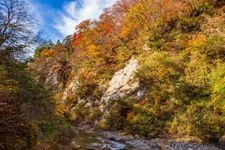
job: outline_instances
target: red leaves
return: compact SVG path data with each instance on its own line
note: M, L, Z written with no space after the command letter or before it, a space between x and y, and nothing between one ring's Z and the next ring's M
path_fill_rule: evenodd
M74 33L72 37L72 42L74 46L77 46L79 44L78 40L82 37L82 33L81 32L79 33Z
M77 39L81 38L81 33L74 33L73 37L71 38L74 40L79 40Z

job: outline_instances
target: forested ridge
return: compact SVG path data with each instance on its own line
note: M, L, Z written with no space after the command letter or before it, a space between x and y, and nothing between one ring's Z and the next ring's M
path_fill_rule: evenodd
M225 0L118 0L112 7L105 9L98 20L85 20L75 27L75 34L66 36L64 40L53 43L49 41L42 42L36 47L34 56L26 60L21 58L29 45L39 40L33 35L27 26L27 23L34 24L23 8L20 13L15 11L15 15L24 14L24 18L18 17L22 23L25 19L26 24L20 24L18 30L7 24L7 19L2 8L12 3L24 8L22 0L13 0L9 2L4 0L0 4L1 11L0 32L0 143L0 149L69 149L68 145L74 134L74 126L82 126L86 124L101 130L122 130L129 134L142 136L148 139L158 138L194 140L217 145L225 135ZM117 87L120 92L114 91Z

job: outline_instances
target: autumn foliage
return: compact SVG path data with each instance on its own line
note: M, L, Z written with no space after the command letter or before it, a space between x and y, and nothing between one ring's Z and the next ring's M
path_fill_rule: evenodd
M75 27L76 30L73 36L68 37L60 43L54 44L49 47L42 46L36 51L36 55L33 64L37 74L45 79L50 73L45 69L46 65L60 71L58 71L59 76L64 78L57 85L56 90L59 94L64 88L69 86L74 76L78 77L80 82L76 91L71 91L67 103L74 116L75 120L92 123L99 119L100 114L98 109L95 105L99 104L102 95L107 88L108 83L115 72L122 68L130 58L134 57L139 61L140 67L135 76L139 78L141 85L146 89L146 93L140 101L136 101L128 97L118 100L113 104L105 124L100 124L100 126L110 129L125 129L133 133L142 135L148 138L163 137L174 138L193 137L197 137L206 142L217 142L225 134L224 125L225 116L224 107L224 63L225 59L224 42L224 35L225 31L224 22L224 1L214 0L119 0L112 7L105 9L98 20L84 20ZM90 110L82 103L77 102L82 99L92 101L94 109Z

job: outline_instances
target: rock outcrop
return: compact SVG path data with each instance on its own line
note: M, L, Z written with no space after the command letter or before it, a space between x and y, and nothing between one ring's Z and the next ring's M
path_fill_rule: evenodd
M142 98L145 92L145 88L141 87L139 80L135 75L136 72L139 67L138 61L136 59L132 58L125 66L124 68L115 73L110 82L108 88L101 99L101 110L105 109L105 108L111 101L125 98L126 97L132 97L138 100Z
M47 85L52 89L58 88L57 87L60 81L61 67L62 66L56 66L52 68L49 70L49 72L46 77L47 77L45 81L46 85Z
M138 101L139 100L144 96L145 92L145 88L141 86L139 80L135 75L135 74L139 67L138 61L136 59L132 58L125 66L124 68L116 72L109 83L108 82L108 87L106 91L104 93L102 97L98 102L99 107L102 112L104 111L108 111L107 107L110 106L111 103L116 100L122 99L126 97L129 97L134 99ZM64 103L68 99L68 95L70 94L74 94L79 85L78 81L78 77L75 76L64 90L62 94L62 103ZM90 103L88 99L81 101L87 101L83 103Z
M70 93L73 94L74 94L74 93L78 87L79 85L78 78L75 76L69 84L68 87L65 88L62 95L62 103L64 103L68 97L68 96Z

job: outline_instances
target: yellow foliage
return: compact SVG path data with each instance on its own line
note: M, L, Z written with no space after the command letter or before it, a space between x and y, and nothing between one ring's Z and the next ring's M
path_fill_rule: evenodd
M210 67L213 67L209 65L206 60L199 52L195 51L195 53L194 51L190 57L190 61L185 69L185 78L187 81L188 82L193 84L196 85L200 86L207 85L210 72Z
M11 94L15 94L19 92L20 89L19 85L17 81L13 79L9 79L7 72L7 71L4 67L0 66L0 83L1 81L0 86L0 96Z
M87 52L86 53L91 56L94 57L99 55L99 50L98 46L94 45L95 44L90 44L87 48Z
M192 130L192 125L189 121L191 116L187 113L186 112L182 114L179 114L169 123L168 130L170 134L175 135L179 138L181 138L190 137Z
M199 35L195 37L188 41L188 46L192 47L193 48L201 48L204 44L206 41L206 36L204 35Z
M53 57L55 54L55 50L51 49L46 49L42 51L40 55L43 57Z
M63 115L65 111L65 106L59 103L62 103L60 102L62 95L61 93L56 93L52 98L55 102L56 103L55 110L56 115L60 116L64 116Z

